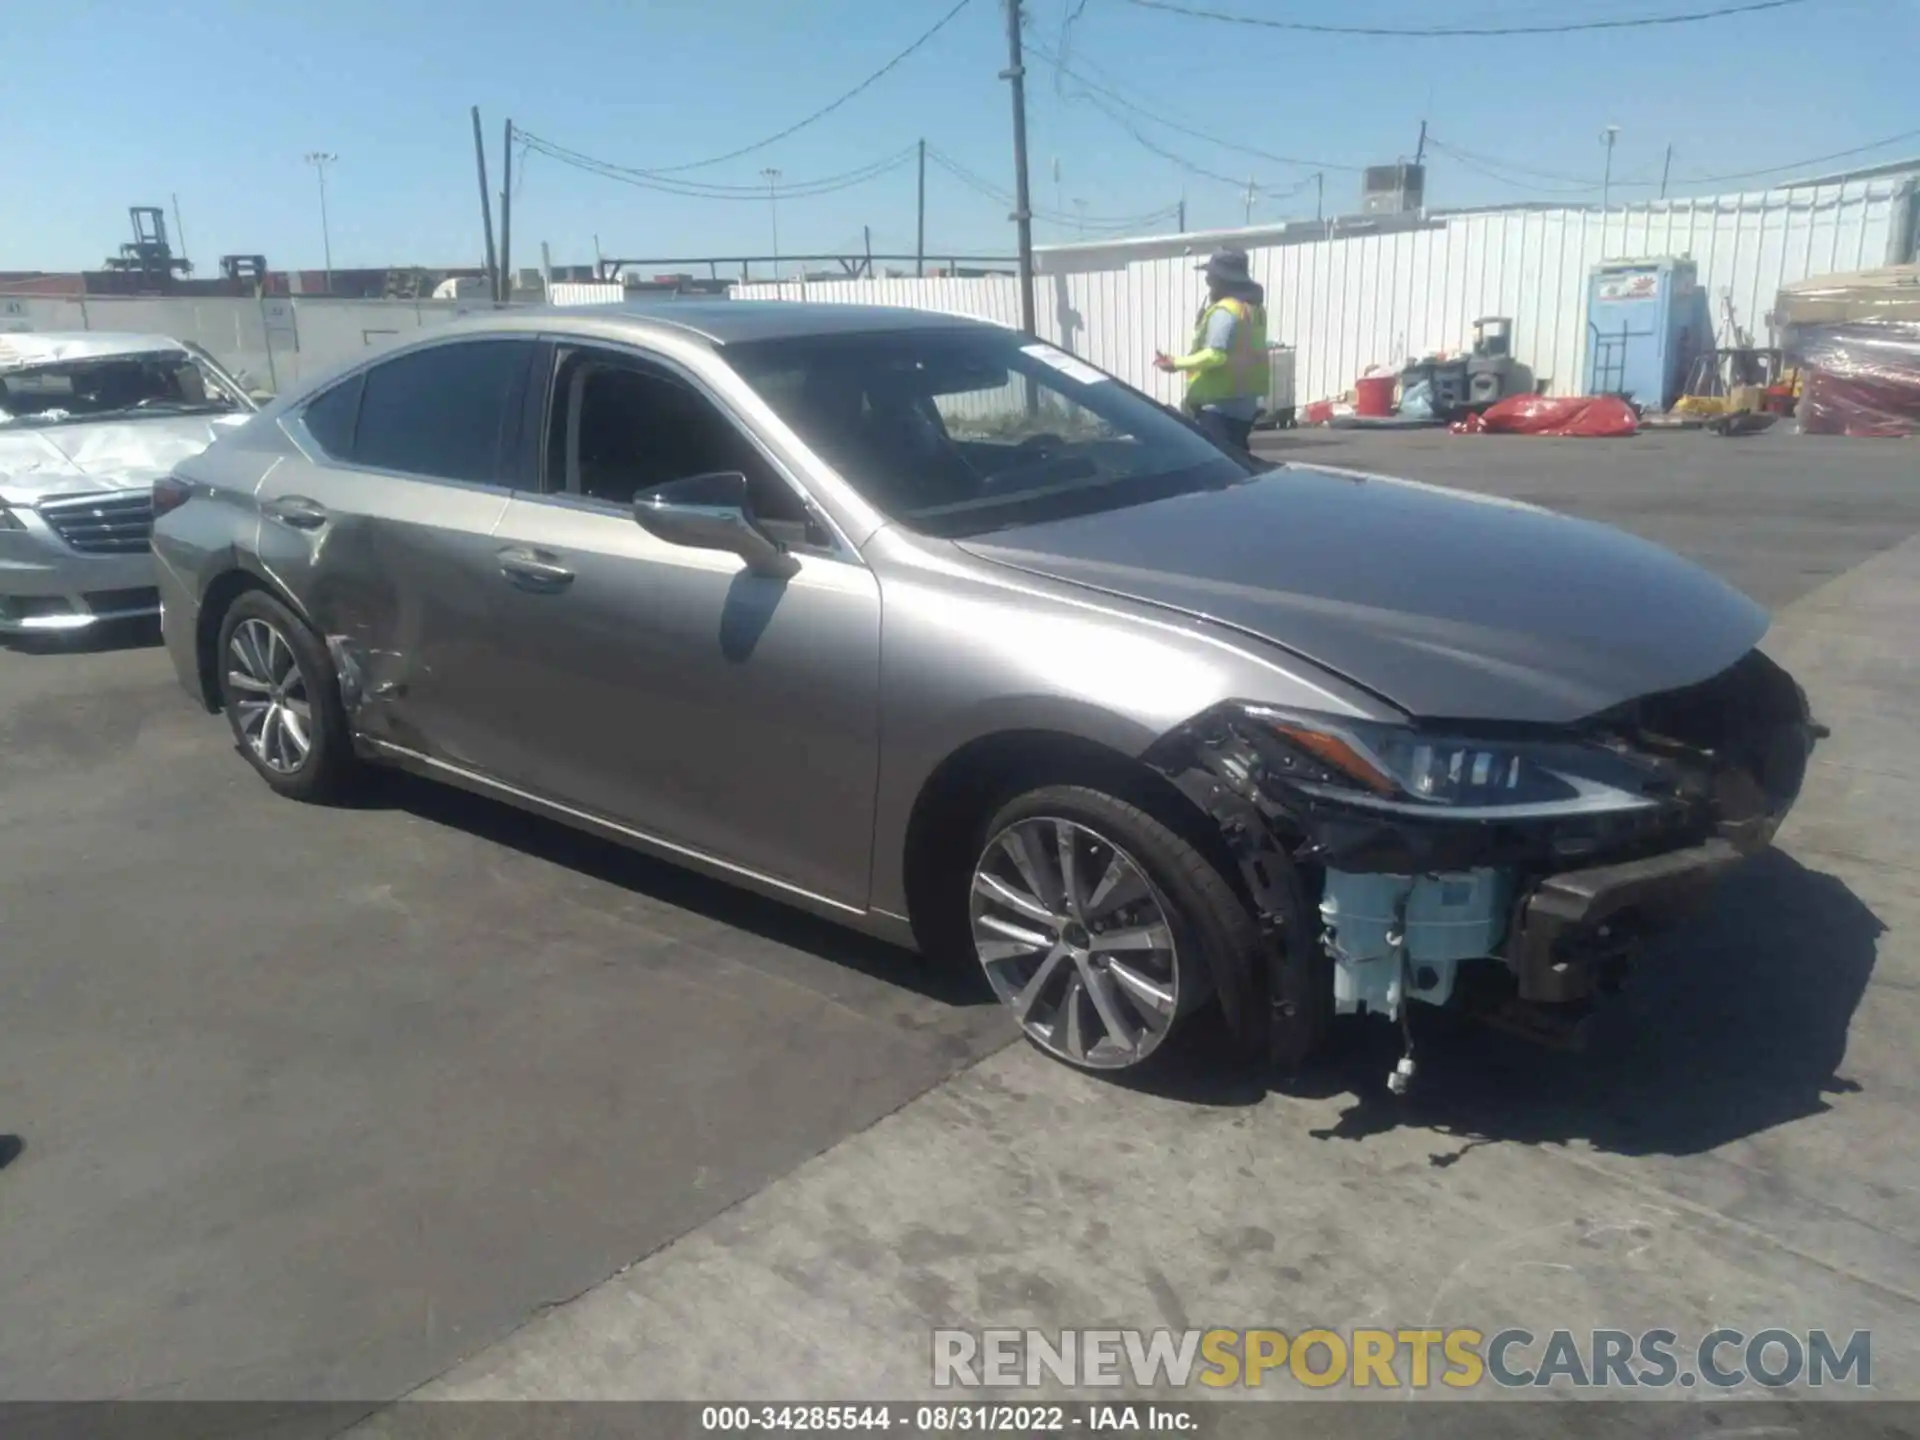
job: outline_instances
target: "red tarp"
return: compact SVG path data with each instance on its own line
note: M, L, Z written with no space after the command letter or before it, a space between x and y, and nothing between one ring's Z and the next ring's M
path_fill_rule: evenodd
M1610 437L1635 435L1640 425L1632 407L1619 397L1554 397L1535 395L1513 395L1496 402L1485 410L1454 423L1450 428L1456 434L1501 433L1556 437Z

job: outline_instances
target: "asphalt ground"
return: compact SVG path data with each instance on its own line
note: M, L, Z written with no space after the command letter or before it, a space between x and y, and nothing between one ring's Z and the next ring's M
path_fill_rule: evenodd
M222 721L196 712L151 644L0 653L0 1129L21 1142L0 1177L0 1398L389 1398L445 1376L431 1393L555 1396L918 1393L931 1323L1271 1321L1278 1295L1352 1296L1360 1314L1401 1304L1400 1275L1436 1305L1550 1308L1559 1252L1599 1228L1571 1273L1687 1309L1733 1295L1750 1314L1835 1306L1818 1324L1879 1323L1895 1356L1919 1295L1911 1042L1920 911L1910 858L1914 590L1902 543L1920 527L1920 453L1901 443L1663 435L1618 442L1305 432L1261 441L1278 454L1487 490L1613 521L1701 560L1774 608L1805 601L1781 637L1854 736L1769 858L1691 943L1714 963L1675 969L1632 1005L1618 1048L1583 1068L1497 1047L1442 1060L1418 1107L1382 1109L1370 1059L1330 1073L1320 1097L1243 1093L1200 1071L1170 1094L1073 1076L1015 1044L979 985L894 951L495 805L395 776L351 811L278 802L233 754Z

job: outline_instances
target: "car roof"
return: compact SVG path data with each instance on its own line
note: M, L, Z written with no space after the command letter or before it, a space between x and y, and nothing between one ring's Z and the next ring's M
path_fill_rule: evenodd
M827 335L916 330L1001 328L975 319L899 307L775 301L671 300L624 302L618 304L517 308L461 321L464 330L553 331L607 337L668 333L693 337L715 346L758 341Z
M186 348L180 341L164 335L127 332L84 331L12 332L0 334L0 372L79 361L164 352L186 352Z

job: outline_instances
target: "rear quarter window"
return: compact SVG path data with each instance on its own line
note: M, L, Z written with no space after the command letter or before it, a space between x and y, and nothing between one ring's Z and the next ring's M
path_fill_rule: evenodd
M351 461L354 457L354 439L366 373L362 372L322 393L306 404L301 413L302 422L314 441L330 458Z

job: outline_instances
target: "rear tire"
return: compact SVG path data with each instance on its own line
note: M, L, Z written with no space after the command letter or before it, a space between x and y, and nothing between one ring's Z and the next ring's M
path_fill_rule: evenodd
M1131 1070L1151 1063L1209 1007L1220 967L1252 966L1262 950L1259 927L1234 889L1204 854L1145 810L1100 790L1079 786L1051 786L1026 792L1005 805L982 827L968 881L969 936L976 961L1031 1043L1071 1065L1088 1070Z
M241 593L222 618L215 658L219 695L239 749L269 786L286 797L308 802L327 802L344 794L358 769L340 696L336 671L323 643L286 605L261 590Z

